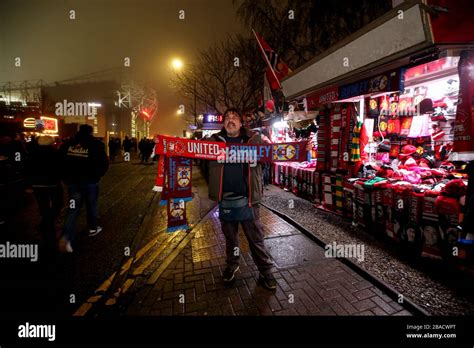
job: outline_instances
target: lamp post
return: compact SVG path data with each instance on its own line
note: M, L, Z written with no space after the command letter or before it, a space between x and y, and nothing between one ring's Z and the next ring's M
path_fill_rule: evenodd
M196 80L194 77L193 86L194 108L194 126L197 127L197 106L196 87ZM181 59L177 58L176 58L172 60L171 64L174 70L177 71L181 70L183 68L184 64ZM193 71L191 70L190 70L191 72Z
M194 87L193 91L194 99L194 124L197 129L197 116L196 95L196 79L194 79Z

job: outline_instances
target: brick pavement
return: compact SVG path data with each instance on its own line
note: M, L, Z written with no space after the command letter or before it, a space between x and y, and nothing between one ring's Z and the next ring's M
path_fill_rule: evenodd
M278 283L278 289L272 293L257 284L258 272L251 258L245 237L241 231L241 258L240 269L232 286L226 286L221 279L225 264L225 240L220 228L217 210L212 210L195 228L195 233L192 239L169 265L154 284L148 285L138 281L130 292L126 311L128 315L276 315L412 315L408 311L392 300L382 291L356 273L337 259L324 257L324 250L283 220L265 208L262 208L262 220L266 236L266 244L276 264L275 276Z

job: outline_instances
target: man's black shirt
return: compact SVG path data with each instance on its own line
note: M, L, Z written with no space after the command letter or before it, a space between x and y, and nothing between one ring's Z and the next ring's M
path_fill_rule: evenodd
M243 196L248 197L248 190L246 180L246 174L247 164L241 163L225 163L224 165L223 188L222 192L227 193L231 192L234 194L231 196ZM240 137L230 137L226 136L225 138L226 142L231 143L242 143L244 138Z

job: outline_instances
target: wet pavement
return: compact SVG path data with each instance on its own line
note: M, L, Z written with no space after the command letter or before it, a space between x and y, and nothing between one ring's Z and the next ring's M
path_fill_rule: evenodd
M220 228L218 213L215 208L189 232L180 232L163 236L163 240L172 238L172 245L161 249L157 244L155 251L149 250L143 260L131 266L128 276L107 305L98 306L89 312L99 316L132 315L159 316L164 315L360 315L408 315L412 314L382 291L337 259L325 257L323 249L286 222L267 209L262 208L262 222L265 232L266 244L275 263L278 286L276 292L268 291L257 284L258 272L251 258L245 238L241 232L241 260L240 269L236 274L236 281L229 287L222 282L222 273L225 268L225 240ZM147 258L155 258L145 269L140 269Z
M385 292L336 258L325 257L323 248L266 208L262 208L262 220L266 237L265 241L276 267L275 274L278 284L276 292L270 292L257 284L258 272L251 258L245 238L241 232L241 245L242 259L235 283L227 288L221 279L225 264L225 243L214 202L207 199L207 185L197 169L193 172L193 200L187 204L187 217L193 229L170 234L166 232L166 216L164 207L158 206L159 194L152 191L157 163L142 165L135 159L130 163L114 163L101 182L99 205L103 232L94 238L87 237L84 211L77 225L78 238L72 255L56 255L49 258L43 257L34 265L23 263L11 265L2 277L2 314L8 317L29 314L37 317L64 315L91 316L144 315L407 315L413 314ZM15 217L15 231L20 240L38 241L38 235L35 229L38 219L35 203L30 195L27 208Z
M365 246L364 261L357 264L364 270L389 285L398 293L402 295L430 314L435 315L469 315L474 313L474 277L470 274L459 271L441 261L425 259L417 259L409 258L403 250L399 250L395 245L385 243L361 228L352 226L351 221L335 214L318 209L310 202L291 193L274 186L268 186L265 191L264 204L296 221L310 233L325 244L357 244Z
M153 199L157 194L152 191L156 170L156 162L141 165L135 157L131 162L119 161L111 164L108 171L100 183L99 204L100 225L104 228L100 234L92 238L86 235L85 207L83 207L76 227L77 239L74 248L74 253L70 255L50 255L40 251L39 261L35 263L7 260L1 260L8 267L2 267L2 282L0 289L6 295L1 297L2 313L7 316L28 313L32 315L71 315L103 281L118 269L126 257L126 248L130 248L132 253L137 234ZM36 203L32 194L26 194L26 208L15 215L9 228L8 239L23 243L37 243L40 239L36 226L40 219ZM142 241L150 240L164 225L162 216L156 216L155 229L139 236ZM62 223L58 223L59 230Z

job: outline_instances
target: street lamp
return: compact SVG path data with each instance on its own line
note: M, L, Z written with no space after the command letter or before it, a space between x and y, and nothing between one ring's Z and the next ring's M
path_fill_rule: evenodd
M173 68L176 70L180 70L183 66L183 63L181 59L177 58L173 59L171 63Z
M197 126L197 112L196 107L197 109L196 87L196 78L194 77L193 87L194 107L194 125ZM183 68L184 64L182 60L178 58L174 58L171 62L171 65L175 71L179 71ZM178 114L180 114L183 112L178 111Z

